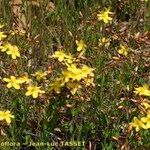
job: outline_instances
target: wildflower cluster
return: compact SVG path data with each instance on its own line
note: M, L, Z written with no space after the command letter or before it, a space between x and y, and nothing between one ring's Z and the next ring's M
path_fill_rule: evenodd
M18 77L18 78L14 76L10 76L10 78L6 78L2 79L6 82L7 82L7 87L10 88L16 88L14 89L19 90L21 85L24 83L27 85L27 93L26 91L25 95L28 96L32 95L33 98L37 98L38 97L40 93L45 93L45 91L41 90L39 86L33 84L32 78L31 80L30 78L29 80L28 75L24 75L20 77ZM36 78L38 80L43 78L43 76L44 78L46 73L41 71L37 71L35 74L33 74ZM40 76L39 77L39 72L40 72Z
M79 60L71 55L72 54L67 54L62 50L57 50L51 57L56 59L61 63L62 67L61 71L58 77L55 77L57 78L52 81L54 82L49 83L50 79L48 81L47 76L49 71L45 71L39 70L32 74L30 78L29 77L28 73L25 73L25 74L21 76L17 76L11 75L11 76L7 78L3 78L3 80L6 84L7 88L12 88L16 90L20 90L25 91L25 96L32 96L34 99L39 97L39 95L45 93L45 90L41 90L41 86L38 86L38 83L42 83L43 87L46 83L46 86L48 82L50 89L50 91L54 90L56 93L60 93L62 88L68 88L68 89L72 95L75 95L79 89L81 89L85 86L94 86L93 77L94 77L93 68L91 68L84 64L81 64ZM16 59L16 57L20 57L19 49L15 46L13 46L9 43L5 43L1 46L0 47L1 51L11 55L13 59ZM2 112L4 111L0 111L0 121L5 120L9 125L11 122L11 118L15 118L14 117L9 111ZM78 43L76 40L77 47L77 51L85 51L86 45L82 39ZM34 79L31 78L34 77ZM47 83L45 82L47 80Z
M94 69L87 66L87 65L79 63L80 60L79 60L71 55L72 54L67 54L61 50L59 50L55 52L54 55L52 55L53 58L57 58L59 62L61 62L63 66L64 69L62 69L59 75L50 85L50 90L54 90L56 93L60 93L61 92L61 88L67 87L73 95L77 92L77 90L81 89L83 87L83 83L86 86L94 85L93 80L94 75L93 71ZM77 51L84 51L86 47L86 45L83 40L78 41L80 42L76 41L77 47Z
M142 100L142 101L140 105L141 107L142 112L141 110L142 114L141 117L137 118L138 117L134 117L132 123L131 121L130 126L135 128L136 132L137 132L142 129L150 129L150 105L148 100L146 99ZM146 84L141 87L135 88L135 89L134 93L140 96L150 96L150 90L148 85Z
M6 42L4 40L7 36L4 32L0 32L0 44L1 42L0 47L1 52L6 52L6 54L11 56L12 58L13 59L17 59L15 58L20 57L20 53L18 47L15 45L10 44L12 43ZM2 25L1 27L3 27Z
M99 149L98 141L101 141L101 149L141 149L150 147L147 138L149 137L150 121L150 86L146 84L136 87L131 91L133 84L149 81L149 50L150 46L149 29L149 10L147 0L134 1L120 1L104 1L83 3L81 7L79 2L76 1L67 3L63 1L57 3L53 2L36 2L26 1L3 3L1 9L2 21L8 24L11 30L7 30L4 25L0 25L0 53L1 57L0 66L1 101L2 105L0 109L0 124L1 126L0 135L10 133L1 140L2 142L7 140L21 143L23 138L24 143L35 141L34 138L38 141L52 141L51 135L57 136L57 139L70 140L82 139L87 140L87 133L91 135L90 140L83 148L90 147L90 149ZM10 16L10 12L13 12L13 18L16 18L14 23ZM98 134L103 127L102 138ZM12 124L9 128L3 128L3 126ZM137 109L131 107L133 107L133 101ZM129 135L131 129L133 134ZM67 145L61 143L62 147ZM69 14L65 9L69 9ZM58 14L58 10L63 13ZM96 77L94 75L96 67ZM19 132L15 135L14 131ZM23 146L26 150L27 145ZM8 23L11 18L11 24ZM141 135L146 138L140 138ZM35 148L36 144L31 146ZM34 8L36 10L31 13ZM42 12L42 16L38 12ZM91 64L94 64L94 69Z
M103 24L111 23L113 18L110 16L109 15L115 14L109 10L111 9L106 9L97 14L97 16L99 21L103 21L105 23ZM121 45L117 48L117 52L121 55L127 57L128 53L129 53L129 49L131 49L125 44L119 44ZM110 45L111 39L106 37L102 37L101 39L100 37L98 44L100 47L102 46L106 48L108 48Z
M7 88L12 88L16 90L21 90L25 92L25 96L32 96L34 99L39 97L39 95L45 93L46 91L41 89L41 86L37 84L42 84L43 88L46 89L47 84L51 92L53 89L56 93L60 93L62 88L68 88L68 89L72 95L75 95L79 89L82 89L85 85L85 87L90 86L94 86L93 77L94 77L93 68L91 68L84 64L81 64L79 59L74 57L73 56L73 55L69 53L69 54L66 53L62 50L58 50L50 57L56 59L61 63L62 67L60 74L52 81L49 79L47 77L49 71L45 71L39 70L34 73L32 73L30 79L28 73L23 74L25 75L20 76L16 76L12 75L9 77L4 77L3 80L6 84ZM7 42L8 43L3 43L0 47L0 48L2 52L6 52L7 54L12 56L12 59L15 59L20 56L19 50L18 50L17 46L14 46ZM80 55L83 55L82 51L85 51L86 47L87 47L83 40L78 41L76 40L77 47L77 51L81 52ZM7 120L7 123L10 123L10 118L9 120L7 116L6 122ZM1 120L5 118L1 117ZM50 81L52 82L50 84L49 80ZM10 115L10 117L14 117L12 116ZM5 113L1 114L4 115L4 114Z

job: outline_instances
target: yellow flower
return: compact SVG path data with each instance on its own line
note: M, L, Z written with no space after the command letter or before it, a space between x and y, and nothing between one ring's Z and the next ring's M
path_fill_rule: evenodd
M3 33L5 32L0 32L0 41L7 37L8 36Z
M43 70L38 70L40 71L34 72L36 73L31 75L34 76L35 76L37 80L47 79L46 78L45 76L47 75L47 73L42 71Z
M145 122L143 122L136 117L134 117L132 122L130 123L131 127L135 127L136 132L137 132L142 128L144 128L145 130L146 127L144 123Z
M107 10L100 12L102 13L97 14L98 20L101 20L105 23L109 23L112 19L113 18L109 16L109 14L113 14L112 11L111 13L109 9L105 9Z
M121 44L119 50L118 48L118 53L122 55L127 56L128 54L129 48L126 46Z
M102 39L99 39L99 46L102 46L109 47L110 43L110 39L108 38L103 37Z
M2 46L0 46L1 51L3 52L7 51L7 50L12 48L12 45L10 43L6 43Z
M145 129L149 129L150 127L150 114L146 114L148 115L146 117L142 117L141 120L142 122L146 123L145 128Z
M2 46L0 46L1 51L3 52L7 51L6 52L9 56L10 54L12 58L15 59L17 58L15 57L20 57L20 54L17 46L13 45L10 44L10 43L6 43Z
M32 95L33 98L37 98L40 92L41 93L45 93L45 91L39 89L41 88L33 85L31 85L27 87L27 91L25 95L28 96Z
M83 40L78 41L77 39L76 41L77 47L77 51L81 51L85 50L86 46L87 47Z
M134 93L137 94L139 94L141 96L142 95L146 96L150 96L150 92L149 87L147 84L145 84L141 87L135 88L135 89Z
M0 121L5 120L9 126L10 122L11 124L11 118L14 118L14 115L11 114L10 111L6 110L8 111L0 111Z
M10 76L10 78L4 78L3 80L6 82L8 82L7 87L9 88L14 87L16 89L20 89L20 85L18 84L22 83L18 78L17 80L15 76Z
M10 46L7 51L6 53L9 55L11 55L12 59L17 59L15 58L20 57L20 53L18 47L14 45L15 46Z
M63 62L64 61L66 63L71 64L74 58L73 58L71 54L68 55L66 54L61 50L59 51L57 51L51 56L58 59L58 61Z

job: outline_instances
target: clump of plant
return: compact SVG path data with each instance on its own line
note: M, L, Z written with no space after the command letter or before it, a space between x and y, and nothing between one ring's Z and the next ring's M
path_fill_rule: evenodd
M94 85L94 69L90 67L83 63L82 63L84 59L87 60L83 57L86 47L87 47L83 40L77 41L76 39L77 48L77 52L76 57L69 53L68 55L64 50L59 50L55 51L53 55L48 58L50 58L49 63L50 64L55 61L55 66L56 67L51 70L38 70L34 72L26 72L19 74L9 74L1 79L5 84L6 82L6 86L8 89L12 89L15 91L21 90L25 95L26 96L31 96L35 99L41 96L42 94L54 96L53 94L55 93L59 95L60 94L67 96L78 96L78 98L82 96L87 88L89 87L93 87ZM9 41L6 40L7 36L4 32L0 32L0 37L1 43L0 48L1 52L11 56L11 58L15 61L17 61L17 58L21 58L21 52L17 46L16 45L12 45ZM14 116L9 115L12 119ZM10 120L6 119L8 120L6 121L10 123ZM3 115L2 112L1 115ZM1 119L2 120L6 118Z

